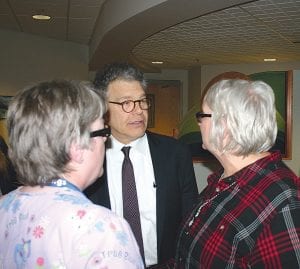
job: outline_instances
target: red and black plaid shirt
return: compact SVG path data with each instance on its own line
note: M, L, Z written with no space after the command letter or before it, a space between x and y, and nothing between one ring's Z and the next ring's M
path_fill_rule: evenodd
M242 169L234 175L218 182L222 171L215 173L208 177L208 185L200 195L201 201L186 221L179 235L175 263L169 267L180 268L203 268L207 269L230 268L254 268L273 269L288 268L293 269L300 268L300 179L282 162L280 152L276 152ZM198 215L199 207L204 204Z

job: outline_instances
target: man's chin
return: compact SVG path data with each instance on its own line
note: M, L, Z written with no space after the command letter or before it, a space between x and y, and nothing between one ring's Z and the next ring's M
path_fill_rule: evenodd
M99 178L103 175L104 171L103 166L98 174L98 175L96 179Z
M136 128L138 129L131 130L131 137L137 139L141 137L145 134L146 130L145 128Z

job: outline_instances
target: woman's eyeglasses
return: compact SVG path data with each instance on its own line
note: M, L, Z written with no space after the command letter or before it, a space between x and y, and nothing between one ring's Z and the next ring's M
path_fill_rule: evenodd
M101 136L102 137L109 137L111 135L111 131L110 127L106 127L108 128L105 128L98 130L90 132L90 136L91 138L93 137L97 137Z
M210 117L213 115L211 114L201 112L197 112L195 115L198 123L201 123L202 119L206 117Z

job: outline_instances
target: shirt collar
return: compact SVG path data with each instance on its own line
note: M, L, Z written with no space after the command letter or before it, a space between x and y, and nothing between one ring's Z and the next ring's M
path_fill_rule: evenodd
M133 141L126 145L120 142L115 138L111 135L110 137L111 141L111 149L115 151L119 151L125 146L129 146L133 148L135 150L143 154L145 153L148 146L148 141L147 136L145 133L143 136Z
M238 171L234 174L228 177L223 180L225 184L230 184L235 181L238 181L239 186L248 184L252 179L257 172L258 169L261 170L266 168L271 163L277 163L277 162L282 160L281 155L279 151L274 151L272 152L270 151L271 154L261 159L260 159L253 163L245 167ZM219 180L224 171L223 168L210 175L207 180L209 184L216 184Z

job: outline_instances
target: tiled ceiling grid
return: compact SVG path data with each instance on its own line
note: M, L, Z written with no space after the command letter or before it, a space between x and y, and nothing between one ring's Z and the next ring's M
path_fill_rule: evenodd
M300 36L300 0L262 0L239 6L234 7L196 18L167 29L156 34L144 40L133 49L133 53L137 58L141 59L145 62L158 61L164 61L168 67L191 67L200 63L204 64L260 62L265 58L277 58L280 62L291 61L300 61Z

